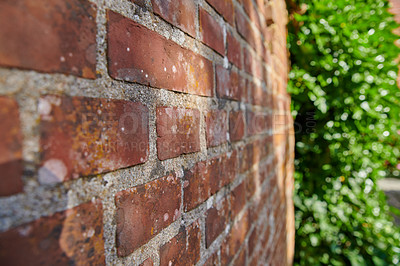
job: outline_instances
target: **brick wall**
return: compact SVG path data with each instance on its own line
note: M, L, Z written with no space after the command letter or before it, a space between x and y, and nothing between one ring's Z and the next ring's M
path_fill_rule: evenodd
M294 218L292 198L293 180L293 122L289 112L290 98L286 91L288 66L286 44L287 13L283 0L55 0L0 1L0 140L0 265L44 264L49 265L117 264L130 265L258 265L291 265L294 243Z

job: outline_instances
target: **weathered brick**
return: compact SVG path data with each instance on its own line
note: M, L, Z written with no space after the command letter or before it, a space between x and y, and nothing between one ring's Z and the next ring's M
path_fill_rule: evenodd
M190 35L195 37L196 33L195 27L196 11L196 3L192 0L177 0L173 1L155 0L151 0L153 8L154 13L158 14L167 21L172 24L178 27Z
M200 8L199 10L199 14L200 32L203 43L210 47L220 54L224 56L225 49L224 44L223 29L219 23L208 13L204 9Z
M55 72L75 75L87 78L95 78L96 64L96 33L97 29L95 21L96 11L94 7L89 1L79 0L52 0L46 1L23 0L19 1L0 1L0 8L0 51L0 65L3 66L37 70L41 72Z
M142 185L137 186L117 193L115 197L116 205L117 209L116 213L117 233L117 250L118 256L127 256L142 245L149 241L153 236L157 234L163 229L180 217L181 191L181 187L178 178L174 175L169 175Z
M223 110L211 110L206 113L205 117L206 125L206 133L207 147L217 146L226 142L228 135L228 121L227 112Z
M0 97L0 119L2 126L2 130L0 130L0 170L1 174L0 178L1 182L0 191L0 196L8 196L17 193L22 192L23 188L23 183L21 178L23 170L22 155L22 136L20 127L19 110L18 103L11 98L5 97Z
M212 243L224 230L228 222L229 218L229 208L227 199L223 199L207 211L206 215L205 226L206 224L205 231L206 246L208 249Z
M200 130L199 126L200 122L200 112L196 109L190 109L171 107L158 107L156 112L157 134L158 136L157 141L158 159L163 160L175 157L184 154L195 152L200 150Z
M247 134L251 136L252 135L254 135L264 133L268 130L272 128L272 115L266 113L258 112L254 112L247 110L246 112L246 116Z
M234 9L233 5L232 0L207 0L207 2L215 8L217 12L221 14L227 22L233 25L234 21Z
M251 256L255 250L257 246L258 240L259 242L260 227L255 227L249 237L248 243L247 247L248 247L249 256ZM253 222L255 222L254 220Z
M244 242L246 236L249 229L249 223L248 214L246 213L240 220L236 221L226 239L222 244L221 257L221 265L228 265L233 258Z
M245 247L243 247L240 252L238 256L233 263L233 266L240 266L247 265L246 262L246 251Z
M260 155L260 148L257 142L253 142L255 143L249 143L244 146L239 148L239 157L241 158L239 161L239 172L242 173L252 168L255 163L259 161Z
M207 96L212 96L213 82L213 70L212 63L203 57L188 50L135 22L112 11L108 11L108 63L110 76L116 79L148 85L158 88Z
M252 198L256 191L258 187L260 187L261 184L259 178L259 174L258 169L253 171L252 171L249 173L248 174L245 181L246 185L246 197L248 201Z
M246 191L245 182L243 182L234 189L231 193L230 204L231 202L231 213L232 219L237 216L244 207L246 203Z
M242 68L241 58L242 52L241 44L240 43L234 35L233 35L231 31L227 31L227 54L228 60L239 68Z
M86 264L91 265L105 265L103 230L103 219L102 204L98 201L86 203L65 211L57 213L51 216L41 218L33 222L23 225L0 234L0 260L3 265L82 265Z
M140 266L153 266L154 264L153 260L150 258L146 259L142 264L141 262Z
M194 167L188 170L185 170L184 179L184 209L190 211L206 200L220 189L234 180L237 170L237 152L236 151L205 161L197 163Z
M241 98L241 85L244 85L240 82L240 78L239 74L231 69L227 69L220 65L216 65L216 89L217 95L218 97L223 98L234 100L240 100Z
M237 141L241 140L244 136L245 130L245 124L244 115L242 111L231 111L229 115L229 128L230 140L233 141Z
M219 265L219 260L218 255L217 253L213 253L206 261L204 264L204 266L212 266Z
M181 228L181 231L175 237L165 244L160 248L160 265L164 266L169 265L195 265L199 261L200 255L200 245L201 235L199 221L195 221L195 222L185 228Z
M39 100L39 109L41 120L40 127L41 135L40 142L42 150L42 162L39 171L39 181L43 183L55 183L77 178L83 176L101 173L146 162L148 155L149 144L148 119L148 109L140 103L134 103L129 101L93 98L46 95Z
M244 49L244 70L249 74L257 78L262 80L264 77L265 72L261 62L256 55L253 55L248 49Z

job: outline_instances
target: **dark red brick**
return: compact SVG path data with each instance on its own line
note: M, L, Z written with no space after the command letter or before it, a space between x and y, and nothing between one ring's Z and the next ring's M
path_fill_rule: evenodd
M200 31L202 42L223 56L225 53L224 40L223 33L223 29L220 24L216 21L214 17L213 17L203 9L199 7L199 15Z
M245 124L244 115L242 111L231 111L229 115L229 128L230 140L233 141L237 141L241 140L244 136L245 130Z
M186 49L137 23L112 11L108 11L108 63L110 76L116 79L131 82L135 82L153 87L194 94L208 96L212 96L213 84L213 70L212 63L203 57Z
M241 58L242 50L240 42L239 42L231 32L232 31L227 31L227 54L228 60L239 68L242 68Z
M207 147L216 146L227 142L228 134L228 121L227 112L223 110L211 110L206 113L205 117L206 125L206 133Z
M246 203L246 189L245 184L244 182L239 185L231 192L231 196L230 200L231 206L232 219L237 216L244 207Z
M36 70L42 72L53 72L70 74L86 78L95 78L96 64L96 35L97 29L95 21L96 11L94 5L88 1L80 0L51 0L47 1L25 0L18 1L0 1L0 8L0 51L0 65L2 66Z
M210 247L212 243L224 230L229 220L229 211L228 200L223 199L210 209L206 212L205 229L206 248Z
M22 155L22 137L20 124L18 103L12 99L4 96L0 98L0 119L2 126L2 130L0 130L0 170L1 174L0 178L1 182L0 191L0 196L7 196L24 191L23 190L23 183L21 178L23 170Z
M151 0L153 8L154 13L158 14L167 21L177 27L181 29L190 35L194 37L196 36L195 24L196 14L196 3L192 0L176 0L172 1L158 0Z
M245 40L251 44L253 44L252 36L252 32L253 30L251 26L244 13L242 12L238 9L236 9L235 16L236 23L236 27L238 32Z
M227 22L233 25L234 21L234 10L232 0L207 0L207 2L215 8L217 12L221 14Z
M259 236L260 232L259 227L255 227L251 234L250 234L248 242L248 248L249 256L251 256L255 250L257 246L259 240ZM255 222L254 220L253 222Z
M84 176L101 173L142 163L146 161L148 157L149 142L148 123L148 109L140 103L134 103L129 101L93 98L48 95L42 97L39 102L39 109L41 120L40 128L41 132L42 163L39 172L39 180L43 183L56 183Z
M196 109L190 109L171 107L158 107L156 113L157 133L158 137L157 141L158 159L163 160L185 154L195 152L200 150L200 131L199 127L200 121L200 112Z
M201 235L199 221L196 221L187 227L182 229L175 237L165 244L160 248L160 266L175 265L195 265L199 261L200 255L200 245Z
M230 183L234 180L237 170L237 153L235 150L234 152L211 159L210 160L197 163L193 168L185 171L184 180L184 209L190 211L206 200L224 186Z
M240 100L241 98L241 88L240 77L238 73L237 72L230 69L227 69L220 65L216 65L216 86L217 96L221 98L229 99L234 100Z
M105 265L103 230L103 219L102 204L98 201L83 204L63 212L59 212L51 216L41 218L33 222L23 225L0 234L0 260L3 265Z
M226 239L222 244L221 251L221 265L228 265L232 260L244 242L246 236L249 229L249 223L248 214L246 213L240 220L236 221Z
M142 264L141 262L140 266L153 266L154 264L152 259L150 258L146 259Z
M150 182L146 184L137 186L117 193L115 197L116 205L117 209L116 213L117 233L117 250L118 256L126 256L147 242L164 228L176 220L180 217L181 191L181 187L178 178L173 175L169 175Z

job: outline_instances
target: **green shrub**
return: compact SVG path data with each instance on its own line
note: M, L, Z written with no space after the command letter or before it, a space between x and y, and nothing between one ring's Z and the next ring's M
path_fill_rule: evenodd
M295 176L296 238L295 263L302 265L328 264L333 265L377 265L398 264L400 257L400 229L393 225L385 197L377 186L377 180L387 176L400 176L396 166L400 158L399 125L400 110L399 106L400 92L396 85L397 65L394 61L400 53L400 49L393 44L398 37L391 32L398 26L388 12L389 2L382 0L297 0L288 2L290 15L288 44L291 55L292 68L288 89L292 96L292 111L295 118L296 142Z

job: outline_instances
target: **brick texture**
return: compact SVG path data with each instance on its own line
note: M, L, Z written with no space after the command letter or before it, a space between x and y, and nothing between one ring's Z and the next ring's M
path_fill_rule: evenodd
M117 193L116 197L117 213L116 217L117 225L117 247L119 256L126 256L145 243L167 226L180 217L181 188L178 179L173 175L169 175L157 180Z
M105 265L102 214L102 205L98 200L92 203L86 203L66 211L57 213L49 217L45 217L30 223L15 228L0 234L0 260L3 265L81 265L85 264L100 265Z
M42 163L39 172L39 180L43 183L56 183L88 175L101 173L142 163L147 160L149 147L148 116L148 109L140 103L135 103L128 101L78 97L67 97L48 95L41 98L39 102L39 109L41 120L41 131Z
M36 70L42 72L53 72L70 74L88 78L95 78L96 64L96 26L95 22L96 12L95 7L87 1L81 0L50 0L45 2L32 0L23 0L19 1L1 1L0 6L0 38L1 42L0 49L0 65L5 66Z
M157 110L157 132L158 138L157 140L158 156L160 160L171 158L184 154L199 151L200 149L199 129L200 115L198 110L169 107L159 107Z
M226 111L216 110L211 110L209 111L208 111L205 118L206 122L206 132L207 146L216 146L224 143L227 141L228 133L228 119Z
M203 57L179 46L175 43L165 38L137 23L116 13L108 11L108 60L110 76L116 79L131 82L135 82L154 87L208 96L212 96L213 78L213 71L211 62ZM143 41L144 40L151 40L151 42Z
M0 245L0 265L199 265L292 265L294 249L294 209L293 200L294 138L293 119L290 112L290 96L286 91L289 65L286 44L287 11L284 0L135 0L121 1L59 0L38 1L30 0L2 0L0 4L0 168Z
M180 232L173 238L167 243L160 247L160 265L195 265L199 261L200 255L200 241L201 239L200 226L198 221L195 221L194 223L185 228L182 228Z
M152 0L153 9L155 13L159 15L167 21L181 29L192 36L195 36L196 5L194 1L188 0L162 1L164 0Z
M23 191L22 174L23 169L22 158L22 136L20 126L19 112L18 103L11 98L7 97L0 97L0 120L2 124L2 129L0 132L0 170L1 174L0 179L2 184L0 187L0 196L8 196Z

